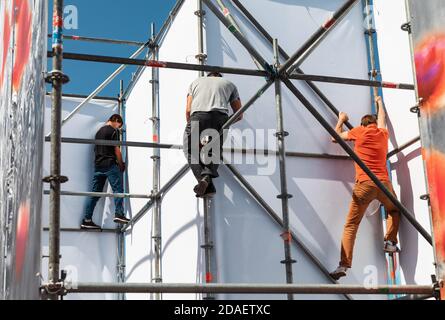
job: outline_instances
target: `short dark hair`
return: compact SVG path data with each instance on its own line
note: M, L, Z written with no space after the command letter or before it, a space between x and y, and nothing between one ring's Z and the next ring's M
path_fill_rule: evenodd
M123 121L122 117L118 114L115 114L111 116L108 121L111 122L117 122L122 124L123 122Z
M362 118L361 123L361 125L365 127L366 127L372 124L376 124L377 122L377 116L375 115L366 115Z
M220 72L214 71L209 73L208 73L207 77L223 77L223 76Z

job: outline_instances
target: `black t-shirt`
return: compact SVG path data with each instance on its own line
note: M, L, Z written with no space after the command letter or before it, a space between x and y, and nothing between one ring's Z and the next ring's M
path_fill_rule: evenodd
M96 167L105 168L111 167L113 164L117 164L117 159L115 153L115 146L95 145L95 163ZM119 141L119 135L118 131L111 126L107 125L98 130L94 139L99 140L106 140Z

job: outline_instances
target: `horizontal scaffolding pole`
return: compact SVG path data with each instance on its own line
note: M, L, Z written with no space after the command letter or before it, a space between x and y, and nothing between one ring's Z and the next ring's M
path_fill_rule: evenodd
M71 35L63 35L63 39L66 40L82 41L87 42L107 43L110 44L130 45L135 46L141 46L146 44L146 42L142 42L127 40L119 40L103 38L90 37ZM48 34L48 38L52 38L52 34Z
M89 229L71 228L61 228L60 230L61 232L74 233L82 233L86 232L101 233L120 233L120 229ZM49 228L43 228L44 233L49 231Z
M196 71L215 72L219 72L227 74L250 75L250 76L267 77L268 73L264 71L236 68L232 68L215 66L194 64L161 61L140 59L127 58L107 56L72 53L63 53L63 59L72 60L107 63L127 65L145 66L147 67L158 68L175 69ZM53 53L49 50L47 53L48 58L52 57Z
M411 146L417 142L420 141L420 136L416 137L411 140L393 150L394 151L389 152L387 157L388 159L399 153L403 151L407 148Z
M181 150L183 147L180 145L168 144L164 144L145 142L118 141L108 140L83 139L76 138L62 138L62 143L75 144L99 145L110 146L117 146L138 147L143 148L174 149ZM46 137L45 140L46 142L50 142L50 138Z
M288 79L319 82L334 83L340 84L361 86L374 87L378 87L390 89L413 90L415 89L415 86L411 84L400 83L384 82L368 80L348 78L318 75L313 75L297 73L294 73L288 77L290 78Z
M73 283L69 288L65 288L67 293L172 293L229 293L250 294L254 293L259 294L354 294L364 294L369 295L374 294L378 295L399 294L432 294L434 290L433 286L429 285L422 286L418 285L390 286L378 286L370 288L356 285L316 285L272 284L188 284L144 283Z
M106 140L82 139L78 138L62 138L62 143L96 145L118 146L139 147L143 148L162 149L171 149L182 150L184 146L177 144L165 144L145 142L118 141ZM335 159L333 160L352 160L348 155L336 155L321 153L322 154L313 153L297 152L289 151L285 153L287 157L306 158ZM274 156L278 155L278 152L273 150L259 149L248 149L228 148L224 148L223 152L229 152L233 154L249 154L265 156L273 155ZM45 138L46 142L50 142L50 138Z
M66 191L62 191L60 192L61 196L68 196L89 197L98 197L117 198L138 199L150 199L153 197L150 195L137 194L117 193L113 193L91 192L78 192ZM50 191L45 189L44 194L46 195L50 195Z
M97 100L112 101L117 102L120 100L116 97L112 97L98 96L94 96L96 97L92 100ZM80 98L84 99L88 97L87 95L75 94L68 94L64 93L63 92L62 97L73 98ZM52 96L50 92L46 92L47 97L48 96Z

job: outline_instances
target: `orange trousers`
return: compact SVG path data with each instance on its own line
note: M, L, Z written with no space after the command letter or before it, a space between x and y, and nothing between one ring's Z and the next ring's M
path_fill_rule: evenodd
M341 257L340 266L350 268L352 267L353 251L354 245L359 225L370 202L376 199L380 201L384 206L388 214L387 223L387 232L385 236L385 241L389 240L397 244L397 235L399 227L400 217L399 211L385 194L371 181L357 182L354 188L349 212L344 229L341 246ZM383 183L396 197L391 183L389 182L383 182Z

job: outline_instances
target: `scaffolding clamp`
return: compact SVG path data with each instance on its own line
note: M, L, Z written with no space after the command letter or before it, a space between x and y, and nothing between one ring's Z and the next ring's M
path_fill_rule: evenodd
M286 194L281 194L276 197L279 199L292 199L293 197L293 195L285 193Z
M289 136L289 132L285 131L280 131L282 132L277 132L273 135L276 137L281 139Z
M438 281L436 275L431 275L431 277L433 284L433 297L437 300L441 300L441 288L445 287L444 286L444 280Z
M287 242L291 242L292 240L292 235L290 231L287 231L283 233L279 236L283 239L283 241Z
M419 102L414 106L410 108L410 112L413 113L418 114L416 115L420 116L420 111L421 105L423 101L423 98L421 98L417 101Z
M41 288L45 293L47 295L67 296L67 291L65 287L63 280L62 282L44 284Z
M206 15L206 11L204 10L198 10L194 12L195 15L199 17L202 17Z
M376 33L376 29L372 28L368 29L366 29L364 33L367 35L369 35L369 36Z
M41 180L45 183L58 182L62 184L68 182L69 180L69 178L65 176L48 176L44 178Z
M200 53L196 55L195 54L195 58L200 61L203 61L207 59L208 55L204 53Z
M420 199L425 201L429 201L430 199L430 195L429 194L425 194L425 195L420 196Z
M373 69L369 71L368 74L371 77L376 78L380 73L380 71L376 69Z
M60 80L62 81L62 84L65 84L69 82L70 80L68 76L61 71L59 70L53 70L45 74L45 82L51 84L55 81Z
M412 29L411 22L409 21L401 25L401 29L404 31L409 33L410 34L412 33Z

